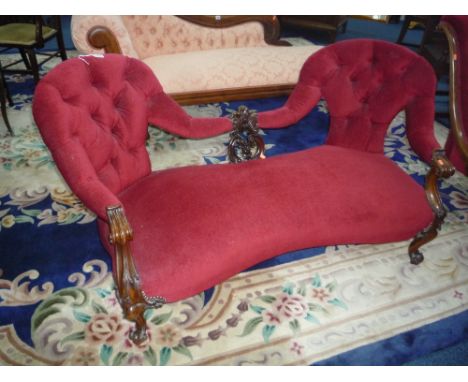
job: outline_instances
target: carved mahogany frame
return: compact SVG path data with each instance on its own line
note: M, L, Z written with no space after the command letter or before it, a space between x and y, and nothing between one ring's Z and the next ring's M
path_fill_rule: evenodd
M263 140L259 133L259 129L257 125L257 112L250 110L245 106L239 106L238 110L232 113L231 119L232 117L233 130L230 134L230 138L227 150L228 154L228 158L231 163L237 163L255 159L265 159L265 145Z
M468 172L468 137L465 136L461 114L462 104L461 106L460 91L458 85L459 78L461 77L461 71L459 57L459 44L457 40L456 33L452 26L448 23L442 20L437 28L441 29L445 34L449 45L449 69L450 73L449 90L449 97L450 101L449 105L449 109L451 125L451 130L456 144L461 153Z
M410 244L409 249L410 263L417 265L422 262L424 258L422 253L419 250L420 247L432 240L436 237L446 215L446 211L441 198L438 188L438 180L442 178L447 178L453 175L455 171L455 168L447 158L443 149L434 150L430 169L426 177L425 191L429 203L435 215L433 223L417 235Z
M265 98L283 96L289 95L297 84L291 84L289 85L269 85L241 88L201 91L182 93L169 93L170 96L181 105L189 105L205 103L222 102Z
M283 85L271 85L229 89L176 93L168 94L180 104L186 105L225 101L231 101L258 98L264 98L287 95L291 93L295 85L294 83ZM204 26L216 28L222 28L229 27L252 21L260 22L264 29L264 38L266 43L270 45L281 46L291 46L288 42L279 40L280 32L280 25L277 16L177 16L180 18L189 22ZM103 49L105 53L114 53L121 54L122 51L117 39L109 28L102 26L95 26L89 30L87 37L89 44L96 49Z
M130 249L130 242L133 238L133 232L121 206L111 206L107 208L107 213L109 221L109 242L114 246L115 250L114 280L116 284L116 295L119 302L122 307L125 319L135 322L135 327L130 333L129 337L134 343L140 344L148 339L146 320L143 315L147 309L154 308L160 308L167 301L162 297L158 296L154 297L148 297L140 286L140 279L133 260Z

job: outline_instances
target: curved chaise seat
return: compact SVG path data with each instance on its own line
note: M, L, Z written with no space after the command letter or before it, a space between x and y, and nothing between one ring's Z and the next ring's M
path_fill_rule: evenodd
M149 122L169 132L186 137L201 138L219 134L233 128L229 118L192 118L166 94L150 69L141 61L121 55L87 56L69 60L54 68L38 85L33 104L34 117L60 171L74 193L98 216L101 239L114 261L113 269L118 297L126 317L137 324L131 336L136 343L146 339L145 309L192 296L263 260L289 251L324 245L360 243L380 243L406 240L423 230L410 245L410 259L415 265L423 260L419 247L436 236L445 214L436 186L438 177L448 177L454 170L441 153L433 131L435 76L429 64L413 52L394 44L369 40L357 40L333 44L312 55L302 67L299 82L284 107L258 114L258 124L265 128L280 128L295 122L307 114L321 98L326 99L330 116L330 131L325 145L295 153L237 164L196 166L152 172L145 142ZM383 154L383 142L389 123L401 109L406 109L408 141L419 156L432 164L427 180L428 202L423 188Z
M410 239L432 222L433 215L422 188L393 162L382 155L362 152L328 145L312 149L241 164L197 166L166 170L155 173L138 181L118 195L134 230L133 253L137 269L142 270L142 286L147 294L163 296L170 302L189 297L215 285L259 262L286 252L310 247L341 244L378 243L392 242ZM108 242L107 224L101 222L101 237L109 252L113 252Z

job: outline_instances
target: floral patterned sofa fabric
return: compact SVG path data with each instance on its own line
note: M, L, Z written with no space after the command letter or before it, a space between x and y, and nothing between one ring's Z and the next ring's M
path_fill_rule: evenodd
M294 47L294 55L284 54L284 47L276 47L268 46L260 49L245 48L225 49L206 51L195 51L178 54L177 60L171 55L154 56L143 60L154 72L158 73L158 77L166 92L173 94L185 93L193 91L258 87L268 84L272 85L276 83L293 85L297 83L301 67L313 50L310 46ZM311 46L317 51L319 46ZM190 67L190 72L186 69Z
M122 21L126 28L138 54L141 59L163 54L172 54L192 51L218 49L267 46L264 40L262 24L255 22L251 22L227 28L216 29L193 24L175 16L122 16Z
M209 101L234 99L233 94L236 99L276 95L288 93L297 84L300 69L307 58L322 47L317 45L297 46L279 46L271 45L266 42L265 27L261 22L253 21L243 22L237 25L219 27L211 27L197 24L175 16L72 16L72 37L76 47L83 54L103 53L103 49L98 49L89 42L89 32L98 26L107 28L115 38L122 54L141 59L149 66L160 80L164 90L181 103L195 103L208 100L206 96L210 94ZM119 53L105 48L106 53ZM192 102L187 100L189 95L193 98Z

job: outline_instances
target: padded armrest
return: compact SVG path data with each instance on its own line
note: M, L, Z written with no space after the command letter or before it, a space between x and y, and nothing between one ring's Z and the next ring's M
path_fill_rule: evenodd
M284 106L274 110L258 113L258 126L261 128L282 128L294 124L306 116L318 102L320 100L321 92L319 88L298 83L289 97Z
M87 207L98 215L102 220L107 221L107 215L106 208L109 206L122 205L117 196L109 190L98 177L95 169L91 163L88 155L72 131L63 128L59 134L48 126L59 126L69 124L69 119L73 117L67 113L50 113L49 111L55 109L51 106L61 103L61 96L55 88L42 80L38 87L44 94L44 97L36 97L33 104L33 114L37 124L46 127L39 130L51 153L56 164L67 183L76 195Z
M433 126L434 124L434 101L433 97L428 97L418 96L406 106L406 132L410 145L422 160L429 164L432 162L432 156L434 151L442 148L435 138Z
M185 138L205 138L218 135L226 132L232 130L232 124L231 120L225 117L217 118L194 118L187 114L182 107L171 98L164 93L159 93L150 98L149 111L148 121L152 124L172 134L176 134Z
M67 144L62 146L60 150L53 150L54 144L53 137L42 134L45 141L50 149L56 164L67 183L76 195L84 204L88 208L96 213L98 217L107 222L108 218L106 209L110 206L123 205L118 197L108 189L96 175L95 170L90 162L89 158L80 144L71 141ZM35 113L35 118L41 118L40 113ZM63 155L67 156L67 160L63 160Z

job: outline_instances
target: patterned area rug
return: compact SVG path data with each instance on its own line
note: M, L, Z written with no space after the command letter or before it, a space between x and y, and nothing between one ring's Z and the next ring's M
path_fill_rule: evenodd
M258 265L197 296L147 312L150 340L138 347L126 339L131 326L123 317L115 297L109 259L97 236L95 218L69 190L56 169L34 123L31 113L32 86L30 78L12 76L7 79L14 92L15 108L7 110L16 137L6 136L5 125L0 128L0 179L0 365L300 365L317 364L382 365L399 364L466 339L468 335L468 179L458 174L441 184L443 200L450 211L438 238L424 247L425 261L419 266L410 265L407 254L408 241L379 245L337 246L304 250L283 255ZM147 147L154 170L195 164L206 165L225 162L228 134L204 140L180 139L151 126ZM322 144L327 132L328 116L325 102L321 102L305 120L290 128L263 132L268 157ZM417 159L405 137L404 113L400 113L391 124L385 146L385 153L422 184L428 166ZM276 98L186 107L189 113L196 116L218 116L228 114L242 104L260 111L280 106L286 99ZM435 130L440 143L446 139L446 128L436 123Z

